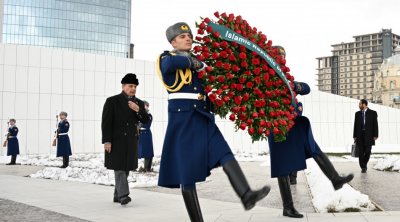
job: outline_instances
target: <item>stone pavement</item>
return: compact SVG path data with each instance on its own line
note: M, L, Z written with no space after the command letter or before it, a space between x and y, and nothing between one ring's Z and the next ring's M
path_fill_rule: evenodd
M82 183L35 179L25 177L2 174L0 177L0 198L17 202L43 209L43 221L45 221L49 214L56 213L71 217L75 220L79 219L93 221L144 221L148 222L157 221L169 222L184 221L188 221L188 218L181 195L168 194L135 189L130 190L134 201L126 206L121 206L112 202L113 187ZM314 222L319 221L364 222L369 221L396 222L400 221L400 211L389 211L379 212L323 214L317 213L306 213L304 219L294 219L281 216L282 210L272 208L257 206L251 211L246 212L240 204L215 200L200 198L200 202L205 221L216 221L220 222L235 221L306 221ZM5 221L4 212L0 211L0 221ZM20 221L16 218L9 218L9 221ZM0 164L0 168L7 167ZM12 202L6 201L6 203L14 203Z

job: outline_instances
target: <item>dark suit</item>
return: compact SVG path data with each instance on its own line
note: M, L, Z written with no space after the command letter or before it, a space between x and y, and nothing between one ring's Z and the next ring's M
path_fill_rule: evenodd
M365 112L365 124L363 120L363 115L362 111L355 112L355 117L353 134L353 138L356 138L356 144L359 149L359 164L362 169L367 169L367 164L369 160L371 152L372 145L375 145L374 137L378 138L378 123L377 119L378 115L377 115L376 111L372 110L368 108Z
M128 105L128 97L122 93L108 98L107 99L104 105L102 117L102 143L110 142L112 145L110 153L106 152L105 155L105 167L109 169L125 171L135 170L138 165L138 143L137 126L138 122L146 123L149 119L149 117L144 107L144 102L136 98L131 99L139 105L140 109L138 113L130 109Z

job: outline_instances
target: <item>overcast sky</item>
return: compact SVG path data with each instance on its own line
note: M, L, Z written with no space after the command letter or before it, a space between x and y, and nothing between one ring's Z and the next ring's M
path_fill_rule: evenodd
M317 62L316 57L331 55L331 44L354 41L352 36L379 32L383 28L391 28L393 33L400 34L400 0L273 0L244 0L240 1L230 0L204 0L200 1L178 0L132 0L132 41L135 45L135 58L154 61L163 50L170 50L171 48L165 37L165 31L168 26L177 22L183 21L188 23L195 35L195 22L200 20L199 16L212 18L215 11L225 12L240 15L249 22L251 26L256 27L265 34L274 44L285 47L287 55L287 64L296 80L307 82L316 90L316 75Z

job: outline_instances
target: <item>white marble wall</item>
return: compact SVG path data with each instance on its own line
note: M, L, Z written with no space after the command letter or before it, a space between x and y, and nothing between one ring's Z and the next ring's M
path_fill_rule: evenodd
M149 101L154 120L152 128L156 155L160 155L167 122L167 101L166 93L155 73L154 62L75 52L64 50L18 45L0 44L0 124L1 140L4 140L7 118L16 118L19 129L20 152L24 154L55 153L55 149L50 146L56 124L55 115L62 110L68 112L68 118L71 123L70 136L74 153L102 152L101 135L100 125L102 108L106 97L117 94L121 91L120 79L128 72L137 73L140 82L137 93L138 97ZM352 132L354 113L357 109L358 100L342 97L320 92L314 92L300 99L304 102L305 113L311 120L316 138L325 151L336 152L344 152L348 150L352 141ZM384 151L390 150L399 152L400 118L400 110L374 105L370 107L378 111L380 127L380 136L376 150ZM233 125L229 120L217 119L217 123L228 142L234 151L255 152L255 153L268 152L268 146L266 142L258 142L253 144L244 131L235 132ZM0 154L5 155L5 149L1 149Z

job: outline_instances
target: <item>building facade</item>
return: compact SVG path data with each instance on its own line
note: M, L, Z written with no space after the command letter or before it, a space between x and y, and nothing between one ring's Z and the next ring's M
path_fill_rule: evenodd
M318 90L357 99L362 99L373 100L374 78L383 60L393 55L393 51L400 43L400 36L392 33L391 29L383 29L378 33L369 34L354 36L354 42L336 44L332 45L332 55L324 57L318 57L318 66L317 70Z
M131 15L131 0L0 0L0 13L1 29L0 42L7 44L14 44L71 49L76 51L131 58L130 51Z
M384 60L382 64L379 68L378 72L376 72L375 77L373 95L373 99L376 103L396 108L400 108L400 47L395 48L395 55L392 56Z

